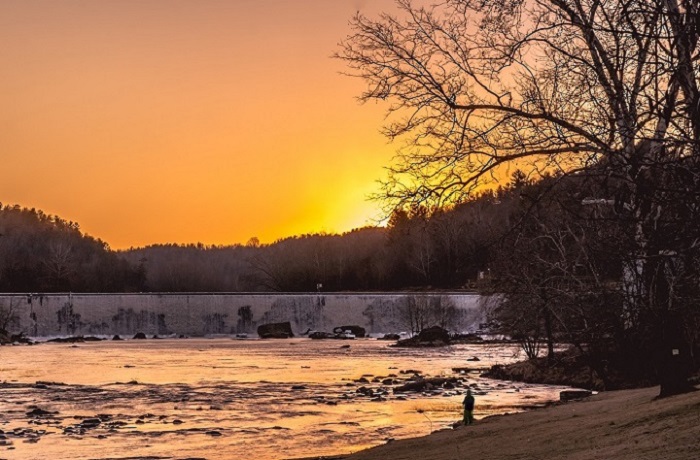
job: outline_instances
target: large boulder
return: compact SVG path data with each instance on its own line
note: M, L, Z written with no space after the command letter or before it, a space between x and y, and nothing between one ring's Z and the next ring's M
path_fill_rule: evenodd
M439 342L450 343L450 337L448 331L438 326L434 326L429 328L424 329L419 333L418 337L419 341L424 342Z
M356 325L350 325L346 326L339 326L334 328L333 331L334 334L338 334L342 333L346 331L350 331L354 336L358 338L362 338L366 336L366 331L363 327Z
M264 339L269 338L286 338L295 337L292 331L290 322L282 322L280 323L271 323L265 324L258 326L257 331L259 337Z
M450 337L448 331L438 326L432 326L434 327L427 328L421 331L418 335L408 339L400 340L394 345L398 347L436 347L450 345Z

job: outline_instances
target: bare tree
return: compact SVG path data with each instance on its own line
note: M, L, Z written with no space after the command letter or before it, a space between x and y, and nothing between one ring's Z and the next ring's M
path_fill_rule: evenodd
M442 296L412 295L406 297L406 301L400 313L403 323L409 327L412 335L418 334L424 329L434 326L438 326L444 329L449 329L454 326L457 316L457 309L450 297Z
M408 326L412 335L418 334L424 329L431 326L430 300L427 296L419 295L413 295L407 297L402 313L403 322Z
M75 272L75 264L74 260L73 249L70 242L60 240L51 242L49 245L47 258L43 261L46 272L47 283L55 290L70 290L70 278Z
M597 174L609 180L606 196L592 197L612 202L627 250L621 286L629 334L654 335L657 345L662 347L657 364L662 380L661 395L685 390L684 373L663 371L688 353L685 346L673 345L665 338L675 336L676 322L669 318L688 314L687 302L678 296L666 276L673 271L696 272L700 237L700 119L698 1L682 0L448 0L432 7L413 6L410 0L397 0L399 15L382 14L377 20L358 14L352 23L355 32L344 41L338 56L368 85L360 100L389 100L390 120L384 131L391 139L404 139L382 193L391 206L451 204L504 174L504 170L515 165L530 174L552 171L565 175L584 172Z
M9 298L9 305L0 305L0 335L6 335L10 332L12 328L16 326L18 321L17 306L14 302L12 298Z
M518 200L521 209L515 215L521 223L501 239L492 253L490 276L482 288L485 292L499 294L503 302L492 311L491 317L497 320L503 332L519 340L529 357L539 352L539 346L546 344L550 364L553 360L555 342L572 343L605 383L607 379L604 354L609 362L611 355L619 355L620 351L610 346L611 340L624 341L620 334L623 322L620 296L613 293L620 288L621 267L618 228L614 223L605 219L613 214L607 205L601 210L582 203L580 197L587 188L581 178L569 177L562 180L551 178L519 188Z

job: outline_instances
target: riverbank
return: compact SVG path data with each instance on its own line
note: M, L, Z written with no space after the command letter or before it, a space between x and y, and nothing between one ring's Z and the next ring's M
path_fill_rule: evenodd
M523 459L566 459L571 460L604 459L627 460L650 459L681 460L697 458L700 453L698 442L700 434L700 391L657 400L658 387L606 392L584 400L570 402L532 411L477 420L473 426L461 426L453 430L440 431L428 436L396 441L340 458L351 460L411 460L415 459L448 460L456 458L474 458L482 460Z
M495 365L482 374L482 377L521 382L569 386L599 391L619 390L648 387L659 383L650 375L645 375L633 366L629 366L622 356L610 355L606 357L605 375L601 375L590 366L590 359L573 348L556 352L552 358L542 357L520 361L504 365Z

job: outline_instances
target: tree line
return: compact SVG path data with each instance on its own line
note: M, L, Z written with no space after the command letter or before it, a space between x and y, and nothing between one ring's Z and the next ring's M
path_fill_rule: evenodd
M512 221L514 188L523 186L517 173L511 183L447 209L416 207L394 210L386 227L365 227L342 234L311 234L284 238L270 244L260 244L254 237L246 244L222 246L164 244L114 251L103 241L82 233L78 224L39 211L18 206L0 206L0 291L5 292L314 292L451 289L475 289L478 276L487 272L495 248L494 244L510 226Z
M246 245L222 246L189 245L156 245L123 251L119 254L145 274L145 289L150 291L315 292L452 289L474 289L477 276L487 266L489 246L496 230L504 226L501 210L490 205L499 199L493 194L486 195L448 210L432 210L421 208L395 210L385 227L365 227L342 234L310 234L285 238L270 244L259 244L254 238Z

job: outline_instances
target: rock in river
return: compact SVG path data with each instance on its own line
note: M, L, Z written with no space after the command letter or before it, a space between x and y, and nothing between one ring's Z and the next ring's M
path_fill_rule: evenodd
M258 336L263 339L268 338L290 338L295 336L292 331L290 322L282 322L280 323L271 323L260 325L257 329Z
M343 333L349 330L354 336L358 338L362 338L366 336L366 331L363 327L356 325L348 325L346 326L338 326L333 329L334 334L338 334Z
M450 344L450 337L448 331L438 326L432 326L434 327L427 328L421 331L417 336L410 338L398 341L395 346L400 347L431 347L444 346Z

